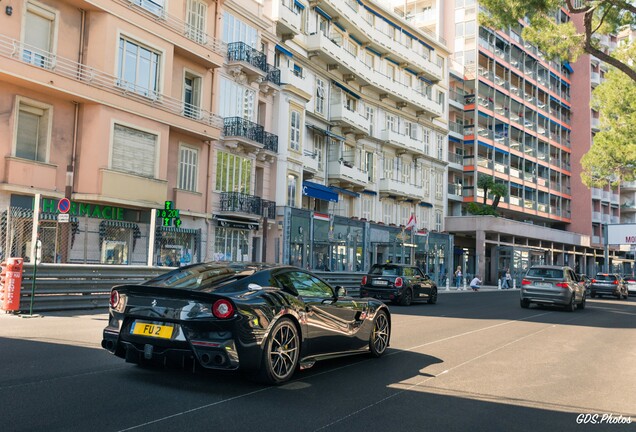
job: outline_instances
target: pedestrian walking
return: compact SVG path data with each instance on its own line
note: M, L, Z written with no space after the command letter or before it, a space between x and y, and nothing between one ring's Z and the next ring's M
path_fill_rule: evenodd
M482 281L480 280L478 275L474 275L476 276L471 280L470 284L470 288L474 291L479 291Z
M456 283L456 287L458 291L459 290L461 286L462 278L462 273L461 266L458 266L454 274Z

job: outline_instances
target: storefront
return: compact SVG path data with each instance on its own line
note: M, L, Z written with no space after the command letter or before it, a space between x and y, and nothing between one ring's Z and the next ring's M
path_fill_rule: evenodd
M202 229L174 227L157 226L155 233L155 265L160 266L181 266L201 262Z
M252 220L247 220L223 216L214 216L217 224L214 230L214 247L213 260L218 261L260 261L261 238L254 235L255 232L259 230L259 222Z

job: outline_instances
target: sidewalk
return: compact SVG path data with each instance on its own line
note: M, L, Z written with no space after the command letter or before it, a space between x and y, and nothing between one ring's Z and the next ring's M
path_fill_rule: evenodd
M473 290L468 286L459 290L456 289L455 286L450 286L448 291L445 286L438 286L438 294L451 293L460 293L473 292ZM509 291L519 291L519 288L501 289L500 290L497 286L485 285L480 288L479 292L502 291L504 292Z

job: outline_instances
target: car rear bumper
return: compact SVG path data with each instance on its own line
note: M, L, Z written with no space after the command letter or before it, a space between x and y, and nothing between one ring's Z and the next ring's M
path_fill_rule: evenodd
M619 295L620 292L618 286L606 287L597 287L591 286L590 289L591 293L595 294L606 295Z
M573 292L564 289L562 292L558 293L557 292L551 293L536 291L530 289L526 289L522 288L520 294L522 300L526 300L532 303L545 304L566 305L570 303Z
M362 286L360 289L360 297L370 297L385 301L397 301L401 297L402 293L402 289L391 287L386 288L368 287Z

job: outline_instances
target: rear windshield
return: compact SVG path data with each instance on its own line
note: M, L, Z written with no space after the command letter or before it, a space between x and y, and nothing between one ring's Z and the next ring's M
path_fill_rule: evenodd
M595 278L596 280L601 281L610 281L612 282L616 280L618 278L614 275L610 274L597 274Z
M252 275L262 267L247 264L231 263L233 264L203 263L177 269L147 281L142 284L145 285L160 287L185 289L194 291L204 289L208 290L213 286L215 290L228 284Z
M534 268L533 268L528 270L527 276L532 277L550 278L559 279L563 279L564 277L563 270L559 269Z
M383 265L381 266L375 265L370 269L370 274L374 275L391 276L402 276L402 268L398 266Z

